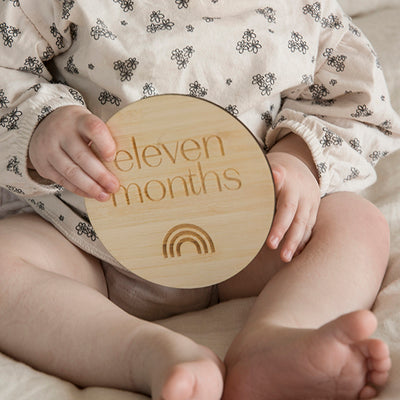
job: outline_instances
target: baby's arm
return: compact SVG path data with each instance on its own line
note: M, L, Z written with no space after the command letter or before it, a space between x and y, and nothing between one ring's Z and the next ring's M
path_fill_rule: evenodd
M359 192L375 182L376 178L375 167L379 160L400 148L400 118L390 105L389 96L382 71L377 61L376 55L367 39L343 16L342 21L344 25L342 30L332 31L332 35L321 35L320 51L315 61L315 75L304 75L304 83L283 93L282 106L271 128L267 133L266 142L268 148L272 148L274 144L288 133L292 132L299 136L307 143L317 168L321 196L340 191ZM331 39L336 35L341 35L339 42L335 43Z
M88 150L87 144L84 148L82 144L90 140L97 145L99 132L92 138L92 129L94 124L102 133L104 129L103 123L89 113L84 106L83 96L65 83L55 83L49 64L52 59L56 62L58 57L72 45L74 40L74 26L62 18L62 4L54 3L53 9L43 2L33 4L29 2L17 6L12 2L0 2L1 21L7 28L8 38L0 43L0 185L19 195L27 197L57 193L59 187L51 182L42 179L27 169L33 165L43 176L72 189L70 180L60 179L54 174L57 168L74 175L73 182L78 185L81 194L96 196L101 192L94 182L77 173L78 169L67 164L60 166L59 162L69 158L77 156L76 150L82 159L78 162L94 180L100 179L100 185L107 185L100 175L108 175L101 169L93 176L94 163L99 164L91 157L85 157L83 149ZM28 10L39 6L41 18L32 18ZM49 156L57 158L56 169L49 170ZM100 156L104 158L103 149L100 143ZM93 126L89 130L76 125ZM53 26L52 30L56 35L49 33L49 26Z
M306 143L298 135L290 134L274 145L268 154L268 158L274 178L277 198L277 210L267 241L269 248L276 249L283 240L280 251L282 260L289 263L293 256L302 250L310 238L315 223L320 202L320 194L317 171L313 159Z
M109 193L117 192L119 185L117 178L108 171L96 155L106 161L111 161L115 154L115 143L107 127L102 120L90 113L86 108L79 106L66 106L57 109L48 115L36 128L31 139L29 147L29 158L32 165L39 175L52 181L79 195L94 198L101 201L108 201Z

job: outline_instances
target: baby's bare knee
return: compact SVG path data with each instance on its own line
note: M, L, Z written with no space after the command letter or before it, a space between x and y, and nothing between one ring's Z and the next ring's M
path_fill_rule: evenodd
M363 252L386 267L389 255L390 247L390 231L388 223L382 212L372 203L366 199L354 193L340 192L326 197L321 203L320 222L324 228L332 234L336 232L356 251Z
M369 201L362 197L351 193L351 198L349 195L348 206L349 224L352 224L356 234L365 239L367 245L371 244L380 251L382 255L388 255L390 246L390 229L387 220L379 208Z

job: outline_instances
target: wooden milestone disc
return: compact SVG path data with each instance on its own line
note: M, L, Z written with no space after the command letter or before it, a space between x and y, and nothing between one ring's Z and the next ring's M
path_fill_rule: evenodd
M222 108L208 101L184 95L159 95L135 102L115 114L107 124L117 143L117 153L114 161L104 164L120 179L121 188L109 201L102 203L92 199L85 199L89 217L98 237L111 254L126 268L144 279L166 286L181 288L203 287L221 282L238 273L252 261L265 242L272 222L275 206L275 199L272 175L264 153L255 138L241 122Z

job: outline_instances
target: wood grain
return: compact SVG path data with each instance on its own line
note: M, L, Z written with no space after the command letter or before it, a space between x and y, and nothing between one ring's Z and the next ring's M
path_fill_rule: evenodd
M274 212L275 200L272 176L264 154L256 140L241 122L220 107L210 102L184 95L162 95L141 100L126 107L113 116L107 123L117 143L117 152L114 162L104 163L120 179L121 188L108 202L102 203L86 198L86 206L92 224L99 238L112 255L126 268L147 280L167 286L182 288L202 287L220 282L232 276L248 265L264 244L271 225Z

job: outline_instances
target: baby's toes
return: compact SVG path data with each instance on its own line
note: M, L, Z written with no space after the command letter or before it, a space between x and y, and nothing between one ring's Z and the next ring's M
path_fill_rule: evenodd
M365 386L361 391L359 394L359 399L365 400L368 399L372 399L376 397L377 395L377 390L374 388L370 386Z
M384 372L373 371L368 374L368 382L373 385L379 386L383 386L387 382L389 375L388 371Z
M191 399L193 395L194 390L196 383L196 378L189 367L188 369L186 364L183 365L179 365L174 367L171 372L162 390L162 399L169 400L173 399L176 400L182 400Z
M370 339L367 346L369 355L368 358L368 367L370 371L384 372L388 372L391 367L391 362L389 349L386 343L378 339Z
M391 361L388 347L385 343L378 339L371 339L367 341L368 357L368 374L367 379L368 383L374 386L383 386L387 382L389 375L389 371L391 367Z

